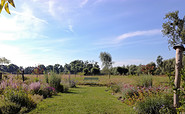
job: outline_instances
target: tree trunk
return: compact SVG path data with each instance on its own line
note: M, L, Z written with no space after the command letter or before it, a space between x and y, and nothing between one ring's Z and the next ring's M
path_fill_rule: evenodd
M182 54L184 47L181 47L180 46L176 47L177 48L173 47L176 49L176 57L175 72L175 79L174 83L175 87L174 92L174 104L173 104L175 108L178 108L179 106L179 94L178 90L180 87L181 76L180 75L180 71L182 67Z

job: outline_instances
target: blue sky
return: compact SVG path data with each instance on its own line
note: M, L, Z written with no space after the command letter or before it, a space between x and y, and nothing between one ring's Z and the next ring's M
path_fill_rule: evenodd
M96 61L101 65L99 57L100 52L107 52L111 54L114 62L114 66L119 66L131 64L146 64L152 61L155 62L158 55L160 55L165 59L167 59L175 57L175 52L173 49L169 50L168 45L167 38L163 36L161 32L163 20L166 13L179 10L181 19L185 14L184 0L71 0L14 0L16 7L15 9L10 6L11 14L10 16L3 10L0 16L0 49L1 57L5 57L11 60L11 62L20 66L34 66L40 64L48 65L51 64L53 65L57 63L63 65L77 59L82 60L92 60Z

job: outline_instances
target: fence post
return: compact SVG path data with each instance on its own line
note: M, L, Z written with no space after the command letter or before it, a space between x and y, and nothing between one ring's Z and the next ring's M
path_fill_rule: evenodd
M182 54L184 50L184 46L181 44L177 44L179 45L176 45L173 47L176 51L176 57L175 72L175 76L174 87L175 85L174 90L174 103L173 104L175 108L178 108L179 106L179 92L178 91L180 87L180 83L181 79L180 71L182 67Z

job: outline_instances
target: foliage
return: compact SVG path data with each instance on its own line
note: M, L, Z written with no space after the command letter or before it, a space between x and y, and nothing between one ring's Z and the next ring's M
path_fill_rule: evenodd
M11 4L15 9L15 5L13 0L1 0L0 9L0 14L4 6L5 11L10 14L9 8L9 4Z
M166 95L164 96L159 97L161 96L149 97L148 97L143 101L138 102L136 106L136 111L140 114L159 114L163 113L161 114L167 114L165 113L171 114L175 113L173 106L173 100L171 96Z
M49 81L48 74L44 74L45 82L48 83L49 83Z
M14 114L18 113L21 109L21 106L20 105L10 101L6 101L8 102L4 102L2 106L0 108L0 113L5 114Z
M97 75L100 74L100 69L96 67L92 67L94 68L91 68L91 72L93 75Z
M50 86L55 88L58 92L62 92L63 90L63 88L61 84L60 85L61 81L61 77L58 75L52 72L50 77L49 80L49 84Z
M184 44L185 42L185 17L184 15L183 19L180 19L179 15L179 11L174 11L176 12L171 12L165 15L164 19L166 19L166 22L162 24L163 29L162 31L163 35L168 37L168 40L169 46L173 46L172 47L177 44Z
M21 106L22 107L26 107L30 110L36 107L36 104L26 92L21 89L15 90L16 89L7 88L9 89L5 89L3 96L4 94L4 100L5 102L9 102L9 101L17 104Z
M152 86L152 76L150 75L144 75L140 76L140 77L137 82L138 84L137 83L138 86L147 87Z
M109 75L110 73L110 71L109 71L112 66L113 63L112 60L111 54L110 54L106 52L101 52L99 58L100 56L100 59L102 63L103 68Z
M33 94L38 94L41 87L41 86L40 82L34 82L30 84L29 87L29 91Z
M150 74L154 75L154 71L156 70L156 66L154 62L152 62L146 65L143 65L141 71L146 74Z

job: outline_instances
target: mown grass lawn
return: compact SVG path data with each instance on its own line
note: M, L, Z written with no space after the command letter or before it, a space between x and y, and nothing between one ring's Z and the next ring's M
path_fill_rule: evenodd
M69 93L60 93L52 98L49 98L44 100L37 105L37 108L30 112L30 114L41 113L46 114L44 113L57 114L72 114L70 113L79 114L123 114L127 114L134 113L132 108L118 100L116 100L118 99L109 93L110 92L104 91L108 88L104 87L92 87L84 86L80 86L77 88L71 88Z

